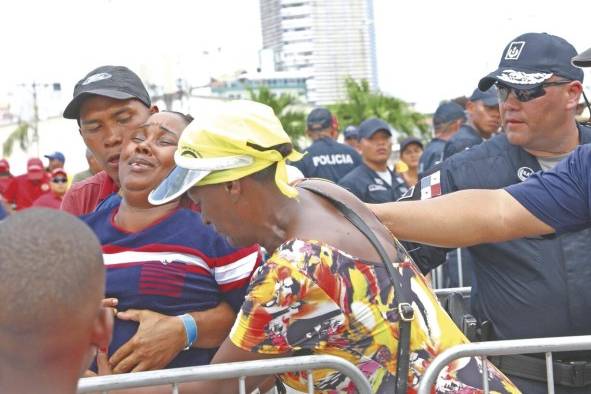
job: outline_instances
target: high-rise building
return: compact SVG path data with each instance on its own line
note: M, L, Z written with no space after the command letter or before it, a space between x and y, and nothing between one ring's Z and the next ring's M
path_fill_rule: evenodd
M272 50L275 71L304 71L308 76L306 83L308 100L314 104L320 105L333 103L345 98L344 79L349 76L356 80L367 79L372 89L377 89L377 72L372 0L260 0L263 46L265 50Z

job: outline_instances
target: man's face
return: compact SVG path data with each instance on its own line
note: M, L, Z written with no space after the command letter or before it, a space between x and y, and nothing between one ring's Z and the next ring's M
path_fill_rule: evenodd
M344 140L346 144L350 146L356 150L359 150L359 140L358 140L355 138L347 138Z
M80 132L86 145L92 152L97 161L112 179L118 182L118 167L122 141L132 131L147 120L152 111L140 101L135 99L123 100L118 100L100 96L93 96L85 99L80 108Z
M514 92L510 92L506 100L500 102L500 111L502 126L510 143L531 150L552 151L556 143L556 133L564 128L565 124L572 120L573 114L568 111L566 107L571 95L571 85L581 83L574 81L567 85L549 86L544 88L546 94L523 103L517 99ZM561 78L553 77L549 81L559 80Z
M64 163L56 159L50 159L49 162L49 166L48 164L49 171L52 171L58 168L62 168L64 167Z
M361 138L359 145L363 159L371 163L382 164L386 163L390 156L392 148L391 136L386 130L379 130L373 134L370 138Z
M487 106L480 100L473 102L468 102L466 109L475 127L479 132L483 138L488 139L496 132L497 132L501 124L499 105Z
M245 219L242 215L241 207L245 207L245 203L238 204L233 200L228 191L226 184L209 185L190 188L188 195L201 209L201 216L204 223L213 226L217 232L225 236L228 243L237 248L249 246L257 242L251 227L245 225ZM245 209L248 209L248 201Z

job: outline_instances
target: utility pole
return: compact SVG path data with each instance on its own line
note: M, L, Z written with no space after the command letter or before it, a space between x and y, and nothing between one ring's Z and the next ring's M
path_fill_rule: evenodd
M33 132L32 141L35 145L36 149L36 157L39 157L40 155L39 136L38 131L39 115L38 111L37 92L37 83L33 82L32 86L33 108L33 119L32 124Z

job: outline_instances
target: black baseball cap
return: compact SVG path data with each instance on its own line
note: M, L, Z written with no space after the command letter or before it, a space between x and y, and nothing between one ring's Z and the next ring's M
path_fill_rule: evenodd
M364 121L359 125L358 130L359 138L362 139L364 138L367 139L371 138L377 131L383 130L387 132L391 136L392 134L390 126L384 121L378 118L371 118Z
M499 103L496 86L492 86L492 87L485 91L481 91L480 89L476 88L470 97L469 100L473 102L480 101L486 106L492 107L493 106L497 106Z
M402 140L399 145L400 145L400 152L403 152L408 146L412 144L416 144L420 146L422 148L424 147L422 142L419 138L412 136L411 136Z
M577 55L576 49L567 41L563 38L545 33L526 33L516 38L509 43L504 50L498 68L480 80L478 87L483 91L487 90L496 82L500 82L513 88L530 88L538 86L555 74L569 80L583 81L584 74L582 70L571 63L571 59Z
M433 116L433 126L437 128L440 125L454 121L458 119L466 119L464 108L455 102L451 101L445 101L439 105L435 112Z
M331 127L333 121L333 117L331 113L328 109L324 108L314 108L309 114L307 118L307 126L308 130L313 131L319 131Z
M572 59L572 63L576 66L581 67L591 67L591 48L590 48L576 56Z
M359 140L359 134L358 129L357 127L353 125L348 125L344 130L343 134L345 139L354 139Z
M132 71L126 67L122 66L112 66L108 65L99 67L89 73L76 84L74 89L73 98L64 110L63 118L72 119L78 119L81 105L84 100L89 96L95 95L107 97L120 100L125 100L134 98L139 100L149 108L152 104L148 93L140 78Z

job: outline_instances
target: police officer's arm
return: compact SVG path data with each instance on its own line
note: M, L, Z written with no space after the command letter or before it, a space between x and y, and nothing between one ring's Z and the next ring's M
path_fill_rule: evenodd
M463 190L432 199L421 201L410 201L373 205L368 205L397 238L446 247L461 247L490 242L499 242L526 236L554 233L554 229L533 215L505 190Z

